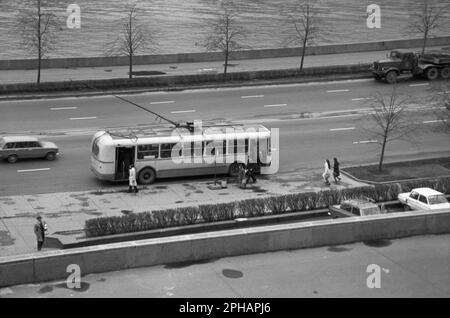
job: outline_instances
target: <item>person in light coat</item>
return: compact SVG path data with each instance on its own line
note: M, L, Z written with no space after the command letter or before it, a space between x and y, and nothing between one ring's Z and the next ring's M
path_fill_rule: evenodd
M328 179L331 177L331 165L329 160L327 159L324 164L324 173L322 175L324 181L326 185L330 185L330 183Z
M129 188L128 193L132 192L132 189L136 194L138 191L136 177L136 171L133 165L134 164L130 164L129 169Z

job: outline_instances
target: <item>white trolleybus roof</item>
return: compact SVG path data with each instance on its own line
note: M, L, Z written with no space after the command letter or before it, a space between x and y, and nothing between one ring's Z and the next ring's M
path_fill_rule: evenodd
M252 124L243 125L219 124L215 125L202 126L201 131L198 127L196 131L190 131L182 127L151 127L128 129L109 130L99 131L94 135L94 139L101 139L102 143L125 146L143 142L147 143L152 142L158 143L188 141L212 140L217 139L223 139L264 138L270 138L270 130L259 124L250 125Z

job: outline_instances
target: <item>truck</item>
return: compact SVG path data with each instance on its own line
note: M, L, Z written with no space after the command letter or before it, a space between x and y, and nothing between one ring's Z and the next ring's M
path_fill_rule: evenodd
M423 54L421 53L404 50L392 50L386 59L374 62L371 68L371 72L376 80L386 80L388 84L396 83L399 75L406 74L411 74L412 76L425 78L429 80L435 80L440 77L443 79L450 79L450 51L447 52L443 50L429 51Z

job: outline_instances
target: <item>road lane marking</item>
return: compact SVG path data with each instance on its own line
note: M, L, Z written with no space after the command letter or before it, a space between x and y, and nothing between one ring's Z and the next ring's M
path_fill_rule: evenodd
M422 83L418 84L412 84L408 85L411 87L422 86L427 86L430 84L428 83Z
M174 101L159 101L157 102L150 102L150 105L163 104L170 104L176 102Z
M260 98L265 96L263 95L249 95L245 96L242 96L240 97L244 99L249 98Z
M28 172L43 171L47 171L52 169L50 168L42 168L38 169L33 169L21 170L17 170L17 172Z
M196 111L194 110L184 110L182 111L171 111L172 114L183 113L191 113Z
M436 123L445 122L448 120L430 120L428 121L423 121L424 124L431 123Z
M338 128L330 129L330 131L342 131L349 130L353 130L356 128L354 127L348 127L346 128Z
M372 143L376 143L379 141L375 140L367 140L365 141L357 141L352 143L355 144L363 144Z
M50 110L69 110L76 109L79 107L53 107L55 108L50 108Z
M352 101L356 101L367 100L371 100L375 98L371 97L368 97L366 98L356 98L352 99Z
M95 119L98 117L79 117L77 118L70 118L70 120L82 120L91 119Z
M327 93L332 93L343 92L347 92L350 90L348 89L342 89L338 90L328 90Z
M283 107L288 105L286 104L274 104L270 105L265 105L263 106L267 108L270 107Z

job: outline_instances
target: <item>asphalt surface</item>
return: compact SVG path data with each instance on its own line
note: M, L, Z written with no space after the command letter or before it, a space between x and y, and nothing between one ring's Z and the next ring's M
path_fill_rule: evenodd
M450 251L449 246L450 234L443 235L421 236L392 240L383 240L343 245L248 255L203 261L196 264L188 263L172 264L98 274L91 274L81 278L80 289L69 289L64 281L16 286L0 289L0 297L81 297L122 297L139 298L148 297L169 298L173 297L188 298L237 298L244 297L257 298L340 297L450 297Z
M370 107L370 99L375 93L390 94L391 86L371 80L352 81L227 89L197 90L181 92L167 92L132 95L125 97L175 121L202 120L209 122L243 122L261 123L270 128L280 128L280 173L303 169L322 169L323 159L337 156L344 166L377 162L378 155L377 146L364 129L368 123L363 115ZM26 194L84 190L115 186L95 179L89 169L90 140L95 131L111 127L139 127L157 123L155 116L111 96L54 99L0 102L0 134L21 134L42 135L42 139L56 142L61 150L61 157L58 161L33 160L21 161L15 164L0 163L1 176L0 195ZM449 154L450 142L447 135L435 132L432 128L437 124L427 100L432 86L443 84L412 80L399 84L399 91L415 100L407 117L419 125L413 142L395 141L389 145L386 160L403 160L413 158L423 158ZM49 170L26 171L47 168Z

